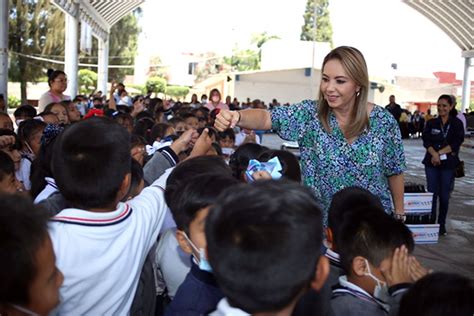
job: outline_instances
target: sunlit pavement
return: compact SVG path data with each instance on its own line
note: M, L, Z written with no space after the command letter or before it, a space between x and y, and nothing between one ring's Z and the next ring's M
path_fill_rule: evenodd
M454 191L451 196L447 224L447 236L440 236L438 244L424 245L416 245L415 254L420 261L427 267L436 271L455 272L474 279L474 148L469 145L473 143L472 139L465 142L468 146L462 146L460 157L465 162L466 176L462 178L456 179ZM412 139L404 141L407 166L407 170L405 174L405 182L412 182L426 185L426 180L424 171L424 167L421 163L425 152L420 139ZM283 141L276 134L264 134L262 144L271 148L279 149Z

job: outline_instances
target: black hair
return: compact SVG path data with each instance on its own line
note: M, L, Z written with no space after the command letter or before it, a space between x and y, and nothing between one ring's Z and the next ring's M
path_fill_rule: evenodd
M62 102L53 102L51 103L50 103L45 107L43 112L48 113L55 114L50 110L56 105L62 106L66 111L67 114L69 114L69 110L67 105Z
M52 167L56 182L60 191L68 202L74 207L85 209L110 207L116 200L118 192L126 174L131 171L130 136L124 128L109 118L94 117L85 121L81 121L66 129L56 142L57 149L53 159Z
M134 197L134 194L142 181L143 181L143 169L139 162L136 160L132 158L131 163L131 178L130 187L127 193L122 200L122 202L126 202L127 201L129 197Z
M137 120L134 126L132 133L133 134L143 137L146 141L148 143L150 143L151 136L151 130L155 123L154 119L148 117L144 117L142 118Z
M450 106L455 105L456 101L455 97L454 97L451 95L445 94L443 94L439 96L438 101L442 99L447 101ZM456 117L458 113L455 107L454 107L450 110L449 115L449 116L454 117Z
M180 190L189 179L196 176L209 173L222 175L227 174L231 175L231 171L228 166L222 158L218 156L201 156L193 158L187 159L176 166L167 179L165 193L165 201L170 208L176 193L177 198L181 198Z
M176 117L171 118L173 119L168 120L168 123L172 124L174 128L179 123L184 123L184 120L180 117L174 116Z
M217 155L219 156L223 156L223 154L221 146L217 143L213 142L215 143L212 143L211 145L216 152Z
M160 140L164 138L166 133L168 129L172 128L172 125L167 123L156 123L152 128L150 134L150 140L149 144L152 145L155 140L156 142L157 138L160 138Z
M230 157L229 164L232 170L233 176L239 180L242 180L242 175L245 171L247 167L250 160L253 159L257 159L264 151L268 150L268 148L255 143L247 143L238 147L235 151Z
M383 260L390 257L396 248L405 245L409 252L413 251L414 247L414 242L412 233L402 222L395 219L384 212L380 212L379 208L369 205L359 209L358 211L349 213L339 229L339 235L336 241L341 259L342 266L348 275L352 275L352 261L357 256L361 256L367 259L373 266L379 266Z
M32 136L41 129L41 130L45 128L47 124L44 122L40 120L34 119L28 119L24 121L23 121L19 124L18 131L18 135L21 142L26 142L30 141Z
M229 128L223 131L218 133L218 138L219 140L227 138L227 137L234 141L235 141L235 134L233 129Z
M37 270L37 253L48 237L47 225L49 217L47 213L41 208L35 205L28 199L20 195L4 194L0 194L0 203L2 207L0 214L0 259L0 306L14 304L26 306L29 302L29 288L36 276Z
M416 316L442 316L447 315L466 316L470 316L474 314L474 288L473 281L463 276L451 273L440 272L429 274L416 282L403 296L400 303L399 315Z
M122 121L128 120L131 124L133 127L133 118L130 114L122 112L118 112L117 114L113 116L113 119L118 122L121 126L123 124L118 121Z
M322 237L322 213L310 190L297 183L285 180L277 181L256 181L252 185L242 184L226 190L221 194L210 211L205 225L208 255L215 276L221 289L232 305L252 314L260 312L276 312L287 306L303 292L314 278L317 265L321 255Z
M58 70L48 69L47 72L48 81L48 85L51 87L51 82L55 80L58 76L62 75L67 76L65 72L60 70Z
M146 140L142 137L138 135L132 134L130 137L130 148L132 148L141 145L145 146L147 144Z
M187 112L183 113L180 113L179 116L181 118L184 120L188 119L189 118L194 118L198 119L196 115L190 112L185 111Z
M3 181L5 177L11 175L15 173L15 168L14 163L10 156L6 153L0 150L0 181Z
M340 235L339 231L344 222L351 212L356 212L361 211L365 212L374 210L380 214L384 212L384 208L379 198L367 190L356 186L353 186L342 189L333 195L328 211L328 228L330 228L333 234L335 242Z
M29 118L33 118L37 115L37 111L36 110L33 106L27 104L23 105L22 105L15 110L13 114L16 119L23 117Z
M281 172L284 178L295 181L299 183L301 182L301 171L299 162L297 157L292 153L288 151L282 150L267 150L261 154L258 158L259 161L266 162L274 157L278 158L282 167L282 171Z
M202 209L209 206L214 203L220 193L227 188L235 185L239 182L229 174L231 173L223 174L210 173L196 176L187 180L186 182L179 191L170 202L169 206L174 220L176 222L177 228L188 233L190 224L195 218L198 212Z
M47 184L45 177L49 177L54 178L52 168L52 161L54 153L57 149L55 148L55 144L59 135L53 133L50 137L46 138L44 134L43 135L39 153L37 157L33 161L31 167L31 188L30 193L34 199L40 194Z

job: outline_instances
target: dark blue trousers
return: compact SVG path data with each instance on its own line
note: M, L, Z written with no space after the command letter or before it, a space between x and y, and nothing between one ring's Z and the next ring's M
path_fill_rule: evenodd
M449 200L451 188L454 181L454 169L443 168L435 167L430 167L426 166L425 169L427 181L427 187L428 191L433 193L432 214L432 222L436 222L437 212L437 201L439 197L439 208L438 223L443 226L445 225L449 204Z

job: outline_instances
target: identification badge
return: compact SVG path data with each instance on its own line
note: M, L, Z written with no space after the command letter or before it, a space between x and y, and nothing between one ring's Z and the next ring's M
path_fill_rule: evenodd
M447 155L446 154L442 154L441 156L440 154L440 160L447 160Z

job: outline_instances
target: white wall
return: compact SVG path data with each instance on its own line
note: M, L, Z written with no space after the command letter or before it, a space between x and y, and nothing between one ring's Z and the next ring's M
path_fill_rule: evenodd
M267 104L275 98L281 103L294 103L299 102L305 99L314 99L311 93L317 94L320 80L320 71L315 69L314 89L311 77L306 77L304 68L290 70L262 72L247 74L240 74L240 80L234 79L234 94L240 101L244 101L248 98L252 99L259 99L263 101Z

